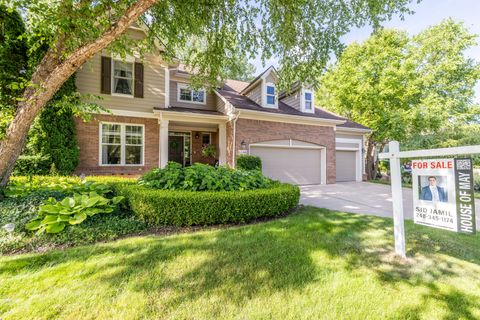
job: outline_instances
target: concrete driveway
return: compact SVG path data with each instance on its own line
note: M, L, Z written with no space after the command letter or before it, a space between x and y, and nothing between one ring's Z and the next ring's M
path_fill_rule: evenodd
M392 217L392 208L391 189L389 185L385 185L365 182L343 182L339 183L326 185L319 185L301 186L301 203L327 209L363 214L375 215L383 217ZM403 199L404 215L406 219L413 219L413 204L412 189L407 188L403 188ZM480 200L476 199L476 214L477 226L480 226Z

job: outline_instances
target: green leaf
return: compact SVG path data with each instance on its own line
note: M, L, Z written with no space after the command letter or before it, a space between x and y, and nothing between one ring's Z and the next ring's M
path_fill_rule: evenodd
M42 224L41 220L33 220L31 221L25 225L25 228L28 230L37 230Z
M78 224L82 222L87 218L87 214L83 213L85 212L81 212L76 214L71 218L70 217L69 223L73 225L74 225Z
M50 224L45 227L45 231L48 233L58 233L62 231L65 227L65 225L63 222L59 222L59 223Z
M44 219L40 222L43 224L52 224L58 222L58 215L46 215Z
M116 205L123 201L125 197L123 196L119 196L112 198L112 202L115 206Z

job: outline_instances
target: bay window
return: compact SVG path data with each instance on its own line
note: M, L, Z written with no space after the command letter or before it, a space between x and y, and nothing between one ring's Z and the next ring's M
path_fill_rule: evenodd
M144 125L101 123L100 128L101 143L100 150L100 161L102 165L143 165L144 143Z

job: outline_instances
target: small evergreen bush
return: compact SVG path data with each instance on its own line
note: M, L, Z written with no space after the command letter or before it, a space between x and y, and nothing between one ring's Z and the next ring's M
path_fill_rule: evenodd
M237 168L243 170L257 170L261 171L262 169L262 163L260 157L251 155L239 155L237 158Z

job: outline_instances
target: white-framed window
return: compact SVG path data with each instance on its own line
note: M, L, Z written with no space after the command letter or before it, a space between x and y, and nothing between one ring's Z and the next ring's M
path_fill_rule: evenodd
M313 91L304 89L303 91L302 89L302 109L304 112L308 112L313 113L314 111L314 95Z
M115 165L143 165L144 161L144 125L133 124L111 123L102 122L100 125L100 165L106 166Z
M305 105L305 109L308 110L312 110L313 104L313 96L312 92L306 91L304 93Z
M211 143L211 133L202 133L201 138L202 136L202 145L210 145Z
M266 105L271 106L276 106L276 90L275 85L271 83L268 83L267 82L265 91L266 95Z
M112 95L122 95L129 96L133 97L134 71L134 65L133 61L124 61L112 59Z
M206 102L206 93L204 88L199 89L195 90L191 88L186 84L182 84L178 83L178 85L177 100L183 102L198 104L205 104Z

